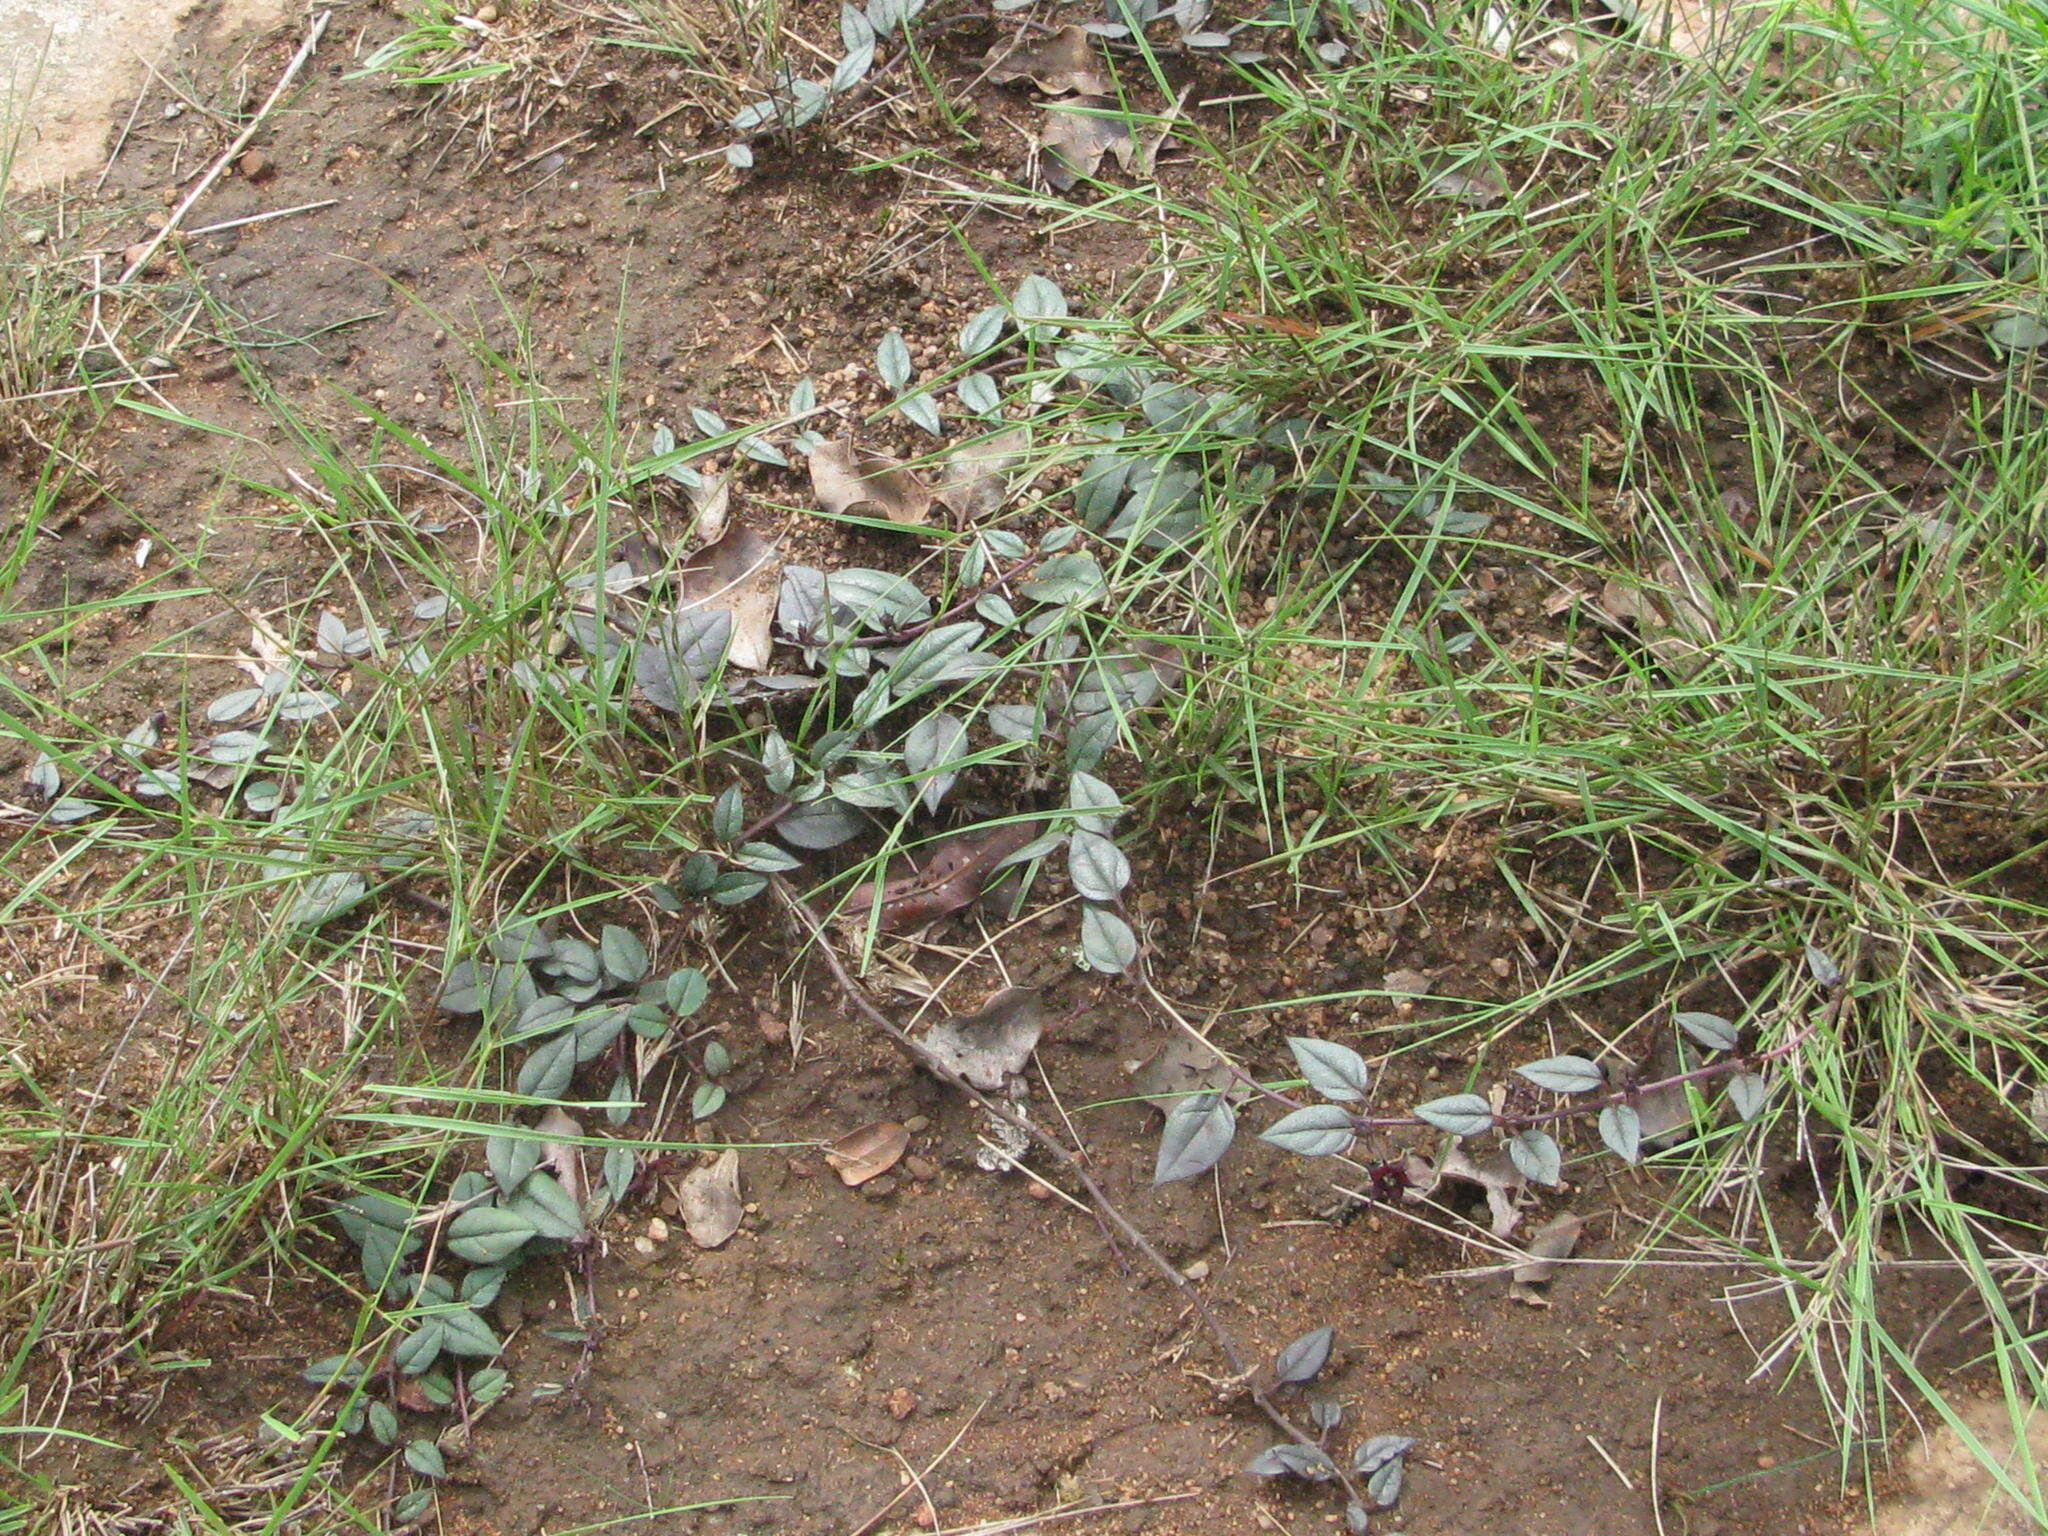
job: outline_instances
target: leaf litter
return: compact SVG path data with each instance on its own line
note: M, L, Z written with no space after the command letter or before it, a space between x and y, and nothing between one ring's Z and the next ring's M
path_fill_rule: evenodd
M680 599L674 611L677 616L722 609L731 614L731 634L726 657L728 664L748 671L763 671L769 663L780 570L777 544L757 534L743 524L733 524L713 543L695 552L680 570Z
M1235 1087L1235 1076L1222 1055L1206 1043L1181 1034L1167 1040L1144 1062L1128 1068L1134 1086L1146 1102L1164 1114L1170 1114L1176 1105L1191 1094L1212 1091L1229 1091Z
M850 892L840 916L849 923L864 926L872 917L878 932L896 933L919 927L964 908L982 894L1001 867L1035 840L1043 825L1029 821L953 834L928 845L908 871L878 885L867 881Z
M826 1151L826 1160L847 1187L857 1187L893 1168L906 1152L910 1141L910 1132L900 1123L884 1121L870 1124L839 1138Z
M1113 155L1121 167L1128 169L1135 149L1129 120L1113 99L1105 96L1076 96L1067 102L1048 105L1038 140L1036 167L1049 187L1063 193L1081 181L1096 176L1105 157Z
M1547 1306L1551 1303L1540 1288L1546 1285L1561 1262L1572 1255L1583 1229L1583 1219L1574 1213L1565 1212L1551 1218L1533 1230L1526 1247L1531 1259L1512 1270L1509 1294L1512 1299L1527 1305Z
M859 449L849 440L837 439L821 443L810 452L807 461L815 496L828 514L841 517L867 507L893 523L915 526L927 522L934 499L931 489L903 462L885 454Z
M695 1168L673 1187L679 1215L692 1242L702 1249L717 1249L737 1232L743 1215L737 1150L728 1149L708 1164Z
M1018 426L989 438L953 449L944 460L934 498L964 523L973 523L991 516L1001 508L1008 496L1009 478L1028 450L1030 440L1028 430Z
M1029 47L996 45L986 57L988 81L999 85L1027 79L1048 95L1111 96L1115 86L1090 35L1081 25L1067 24L1041 43Z
M1041 994L1034 988L1011 987L999 992L977 1011L947 1019L929 1030L922 1043L934 1059L979 1090L995 1092L1023 1070L1043 1033L1047 1017Z

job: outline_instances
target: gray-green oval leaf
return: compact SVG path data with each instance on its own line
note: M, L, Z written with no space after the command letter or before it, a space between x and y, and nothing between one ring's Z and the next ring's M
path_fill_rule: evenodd
M1349 1102L1363 1099L1369 1084L1369 1070L1365 1061L1356 1051L1340 1044L1304 1037L1290 1037L1287 1042L1305 1079L1313 1090L1332 1100Z
M1155 1166L1154 1184L1183 1180L1207 1171L1225 1154L1235 1136L1236 1116L1223 1094L1205 1091L1180 1100L1167 1117Z
M1707 1049L1717 1051L1733 1051L1739 1041L1739 1026L1724 1017L1708 1012L1687 1011L1674 1014L1674 1022L1689 1035Z
M1552 1137L1539 1129L1530 1128L1517 1133L1508 1140L1507 1149L1516 1168L1530 1181L1555 1187L1561 1178L1562 1160L1560 1149Z
M1576 1094L1594 1091L1604 1086L1604 1075L1597 1064L1586 1058L1573 1055L1562 1055L1526 1064L1515 1069L1517 1073L1541 1088L1560 1094Z
M1493 1121L1491 1107L1485 1098L1476 1094L1459 1094L1440 1098L1415 1107L1411 1113L1429 1124L1456 1136L1467 1137L1481 1134L1491 1128Z
M1607 1106L1598 1118L1598 1131L1605 1145L1625 1162L1633 1165L1640 1161L1641 1133L1640 1117L1634 1107L1624 1104Z
M1091 969L1108 974L1120 974L1128 970L1138 957L1139 947L1135 934L1121 916L1106 907L1091 905L1084 910L1082 926L1082 949L1084 961Z
M1349 1112L1336 1104L1307 1106L1289 1113L1261 1134L1261 1139L1301 1156L1322 1156L1340 1154L1352 1143L1353 1135Z
M1128 884L1132 873L1128 857L1108 838L1088 830L1075 830L1070 841L1068 857L1069 874L1075 888L1083 897L1096 902L1114 902Z

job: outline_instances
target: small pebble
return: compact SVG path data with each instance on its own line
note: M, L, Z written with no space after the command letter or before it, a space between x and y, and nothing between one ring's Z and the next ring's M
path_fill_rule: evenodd
M163 121L174 121L183 115L185 109L182 103L174 101L163 107L162 116Z
M914 1134L920 1133L928 1129L931 1123L930 1118L924 1115L913 1115L901 1122L906 1130Z
M906 1172L915 1180L921 1182L928 1182L936 1178L941 1170L935 1162L920 1155L913 1154L905 1158L903 1166Z
M276 162L261 150L248 150L237 161L237 168L242 176L252 182L260 183L270 180L276 173Z
M1778 1463L1777 1457L1767 1454L1760 1454L1755 1459L1757 1468L1764 1470L1773 1469Z
M1198 1282L1207 1279L1211 1272L1211 1266L1208 1260L1204 1259L1196 1261L1185 1268L1182 1272L1185 1278L1192 1282Z
M636 1253L643 1256L652 1256L656 1250L656 1244L646 1236L636 1236L632 1241L633 1248Z
M586 227L589 223L588 215L580 211L574 211L570 216L569 222L573 226L579 228Z
M1050 1187L1034 1179L1028 1182L1025 1191L1028 1197L1036 1201L1044 1202L1054 1198L1054 1193Z
M474 15L475 20L486 25L494 23L499 19L499 8L493 4L487 4L478 8Z
M647 1236L656 1243L665 1243L670 1240L671 1232L669 1225L664 1219L657 1217L650 1220L647 1230Z
M41 227L34 227L23 231L20 237L22 243L31 247L43 244L48 238L48 231Z
M860 1192L866 1197L873 1200L883 1200L894 1194L899 1186L896 1179L889 1175L882 1175L867 1181L860 1186Z

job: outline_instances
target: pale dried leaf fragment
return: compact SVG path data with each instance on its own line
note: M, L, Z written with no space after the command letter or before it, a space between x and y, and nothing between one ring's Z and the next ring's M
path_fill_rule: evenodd
M894 933L916 928L965 907L981 895L1007 860L1032 842L1043 828L1040 822L1009 824L952 834L919 850L907 869L878 886L867 881L850 892L839 915L850 926L864 926L872 920L880 933Z
M732 475L726 472L708 480L688 493L693 512L692 535L699 543L706 546L718 544L726 530L729 512Z
M909 1146L910 1133L903 1125L893 1122L876 1122L843 1136L826 1150L826 1159L847 1187L856 1187L886 1172L900 1160Z
M1729 49L1752 24L1746 13L1755 8L1738 0L1606 0L1609 9L1633 26L1643 39L1687 58L1704 58Z
M807 457L815 496L826 512L837 517L867 509L897 523L915 526L927 522L934 499L930 490L914 472L893 457L856 448L850 441L839 439L820 443Z
M1475 1159L1456 1146L1439 1163L1433 1164L1418 1155L1410 1154L1404 1163L1408 1184L1404 1197L1417 1201L1429 1198L1446 1179L1476 1185L1484 1191L1490 1214L1490 1230L1495 1237L1509 1237L1521 1217L1513 1196L1527 1186L1527 1179L1505 1150L1495 1149Z
M1068 24L1034 47L996 45L986 57L989 82L1000 85L1026 78L1048 95L1112 96L1115 88L1093 39L1081 25Z
M1570 1257L1582 1232L1583 1220L1578 1215L1568 1212L1559 1214L1535 1229L1525 1247L1531 1259L1513 1269L1509 1293L1512 1300L1535 1306L1549 1306L1548 1298L1537 1288L1548 1283L1559 1262Z
M729 1149L710 1163L693 1170L676 1183L674 1192L679 1212L689 1238L700 1248L715 1249L730 1239L739 1228L743 1216L737 1151Z
M1185 1035L1178 1035L1166 1041L1152 1056L1131 1070L1132 1086L1160 1113L1168 1115L1181 1100L1195 1093L1230 1090L1235 1080L1228 1063L1212 1046Z
M1067 102L1048 106L1038 141L1036 163L1047 184L1056 191L1066 191L1083 179L1096 175L1106 155L1113 155L1121 166L1128 168L1135 148L1128 117L1123 114L1114 100L1103 96L1075 96Z
M1649 580L1625 575L1610 579L1604 584L1598 606L1611 619L1633 629L1656 659L1682 676L1697 670L1704 658L1702 653L1719 639L1718 628L1711 612L1699 595L1703 587L1698 578L1672 561L1660 562Z
M545 1138L537 1168L552 1172L557 1182L580 1209L586 1192L581 1146L577 1144L584 1135L582 1124L558 1107L551 1107L537 1124L536 1131Z
M679 570L681 600L674 611L677 616L720 608L731 614L731 634L726 659L730 665L752 671L764 670L769 664L780 573L777 544L754 533L743 524L735 524L714 543L696 552Z
M1038 989L1013 987L1000 991L975 1012L950 1018L928 1030L922 1042L934 1060L978 1089L995 1092L1022 1071L1043 1032L1047 1017Z
M1029 447L1029 431L1018 426L984 440L963 445L948 454L942 466L935 498L964 522L971 523L990 516L1000 509L1007 495L1009 478Z

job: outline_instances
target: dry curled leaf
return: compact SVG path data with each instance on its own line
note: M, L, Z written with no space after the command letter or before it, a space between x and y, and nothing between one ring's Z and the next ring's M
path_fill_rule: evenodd
M698 1168L683 1177L673 1189L680 1218L690 1239L700 1248L715 1249L730 1239L741 1225L743 1206L740 1194L737 1150L727 1150L709 1164Z
M848 440L830 440L813 449L807 460L815 495L826 512L836 516L867 509L899 524L920 525L927 521L934 496L920 478L900 461L885 455L858 449Z
M1420 190L1422 196L1447 199L1482 207L1490 207L1504 200L1509 190L1504 178L1491 162L1483 158L1461 157L1446 151L1438 151L1424 157L1422 165L1425 175Z
M843 1136L826 1150L826 1160L837 1172L843 1183L849 1187L856 1187L888 1171L901 1159L909 1145L910 1133L903 1125L893 1122L876 1122Z
M1111 96L1115 88L1092 38L1080 25L1068 24L1034 47L996 45L987 56L989 82L1000 85L1026 78L1048 95L1079 94L1093 96Z
M708 480L688 493L693 515L692 535L701 545L714 545L721 539L726 529L729 513L732 475L726 472Z
M558 1107L550 1107L534 1129L545 1138L537 1167L553 1173L557 1181L577 1206L581 1208L586 1192L581 1148L578 1144L584 1133L580 1123Z
M1101 95L1076 96L1067 102L1048 106L1038 141L1037 165L1047 184L1057 191L1067 191L1081 179L1095 176L1105 155L1114 155L1120 165L1128 168L1134 147L1129 120L1114 100Z
M1703 589L1702 579L1671 561L1660 563L1649 580L1626 574L1607 580L1600 595L1599 608L1608 618L1635 631L1658 662L1685 676L1698 669L1705 650L1718 640L1718 625L1700 595Z
M878 886L867 881L850 893L842 913L848 922L865 927L872 917L879 932L897 933L921 926L965 907L983 892L1005 859L1031 842L1043 828L1039 822L1012 824L948 836L918 851L910 869Z
M1384 991L1399 996L1427 996L1433 989L1433 978L1429 973L1414 969L1403 968L1387 972L1383 979Z
M1531 1260L1517 1266L1511 1274L1510 1298L1530 1305L1547 1306L1549 1301L1536 1287L1547 1284L1559 1262L1571 1256L1583 1228L1583 1219L1568 1212L1554 1217L1535 1229L1525 1247Z
M1483 1189L1490 1213L1490 1229L1495 1237L1508 1237L1521 1218L1514 1199L1515 1193L1526 1187L1527 1180L1506 1150L1494 1150L1474 1159L1456 1146L1436 1165L1413 1153L1406 1158L1405 1171L1408 1182L1405 1198L1420 1201L1428 1198L1447 1180L1475 1185Z
M1743 14L1749 7L1736 0L1606 0L1609 9L1634 26L1643 39L1687 58L1702 58L1727 49L1751 23Z
M737 523L713 543L694 553L680 569L680 599L674 611L677 617L721 608L731 614L731 633L726 659L731 666L753 671L764 670L769 664L780 574L777 545Z
M1130 1071L1133 1085L1147 1102L1164 1114L1169 1114L1188 1095L1203 1091L1228 1091L1236 1081L1227 1063L1213 1047L1182 1034L1167 1040L1151 1057Z
M935 499L969 524L999 511L1007 494L1009 476L1029 446L1029 435L1025 428L1015 427L984 440L963 445L948 454L943 464Z
M1009 988L999 992L974 1013L952 1017L933 1027L923 1038L924 1048L936 1061L977 1089L994 1092L1023 1069L1042 1034L1047 1017L1040 993L1034 988Z

